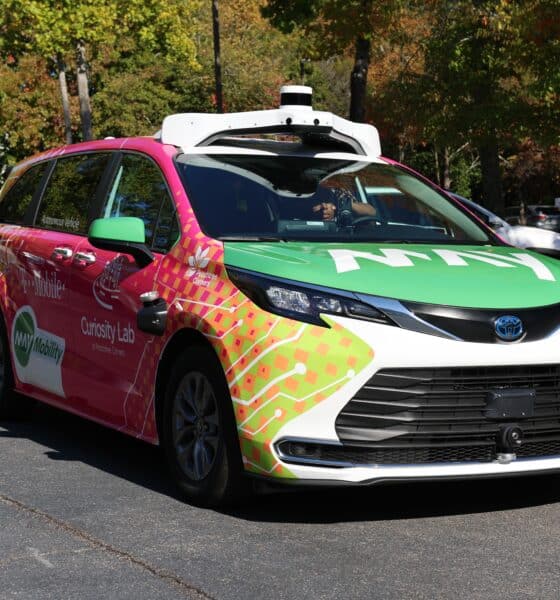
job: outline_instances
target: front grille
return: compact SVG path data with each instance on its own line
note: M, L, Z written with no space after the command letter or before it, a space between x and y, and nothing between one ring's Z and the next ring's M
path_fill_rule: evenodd
M560 304L521 309L477 309L412 302L406 302L407 308L413 312L416 316L438 328L452 334L465 341L488 343L505 343L496 336L495 321L505 315L511 315L520 318L523 324L524 333L518 342L522 343L539 340L547 337L560 326Z
M432 369L384 369L375 374L345 406L336 419L336 430L344 449L354 452L355 447L372 463L405 463L452 462L469 460L488 461L496 459L498 433L504 422L490 419L485 416L488 392L511 388L536 390L534 413L531 417L513 421L523 430L524 441L521 447L513 451L520 457L560 455L560 365L531 365L533 366L436 368Z

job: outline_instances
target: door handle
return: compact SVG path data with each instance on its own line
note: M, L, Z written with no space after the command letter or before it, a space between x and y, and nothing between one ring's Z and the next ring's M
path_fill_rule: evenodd
M51 257L53 260L60 261L66 260L72 257L73 253L72 249L65 247L55 247L52 253Z
M77 251L74 256L73 263L77 266L82 267L86 267L96 262L96 255L91 252L85 252Z

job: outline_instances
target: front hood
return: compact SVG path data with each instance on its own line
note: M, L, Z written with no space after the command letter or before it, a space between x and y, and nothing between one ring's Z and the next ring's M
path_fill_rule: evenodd
M225 265L295 281L362 293L411 301L474 308L517 308L541 306L560 302L560 262L552 258L517 248L490 246L473 246L410 244L352 244L281 242L271 243L225 242Z

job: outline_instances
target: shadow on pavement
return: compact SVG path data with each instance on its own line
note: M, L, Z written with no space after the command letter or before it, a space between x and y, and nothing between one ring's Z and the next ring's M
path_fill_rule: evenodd
M448 482L405 483L367 487L305 489L288 487L259 494L248 500L241 506L224 511L230 516L245 520L265 522L306 523L324 523L408 519L491 512L519 509L560 502L560 475L541 476ZM79 461L158 493L181 500L163 465L163 458L159 449L114 431L62 411L38 403L33 407L30 420L2 422L0 430L0 437L29 439L50 449L45 454L53 460Z
M80 461L101 470L157 492L179 499L179 495L167 474L159 448L153 446L97 424L35 401L30 409L30 417L23 420L6 421L0 422L0 438L26 438L50 449L44 453L51 459L58 461Z

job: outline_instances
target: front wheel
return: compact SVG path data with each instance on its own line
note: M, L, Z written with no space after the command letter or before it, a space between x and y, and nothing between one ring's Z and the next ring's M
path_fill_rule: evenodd
M170 470L179 488L190 499L201 505L212 506L230 504L244 496L247 490L247 484L243 476L243 469L231 398L227 384L219 362L211 349L199 346L187 350L175 361L166 390L162 424L162 444Z

